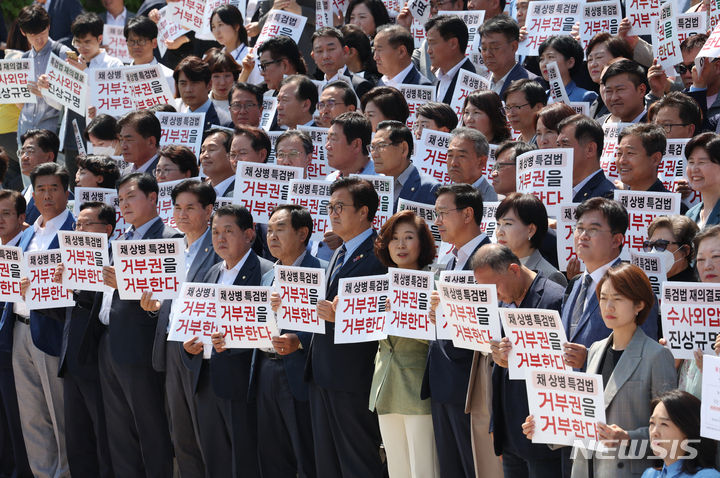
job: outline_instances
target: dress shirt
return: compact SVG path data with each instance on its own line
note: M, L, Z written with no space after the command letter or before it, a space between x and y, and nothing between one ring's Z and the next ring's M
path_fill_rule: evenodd
M594 293L596 287L598 283L605 273L618 259L618 256L608 263L600 267L591 273L589 273L592 280L588 287L588 294L586 295L585 302L583 306L583 310L586 307L591 297ZM585 271L582 275L579 280L581 284L585 279L589 272Z
M110 12L107 12L106 23L108 25L125 27L125 22L127 15L127 9L123 7L123 11L115 18Z
M462 65L466 60L464 56L461 60L446 73L439 69L437 77L439 81L438 85L438 89L436 94L436 98L440 101L444 98L447 93L453 78L458 71Z
M500 95L503 87L510 73L515 65L513 65L513 68L510 69L501 79L496 82L493 81L491 75L491 87L490 89L499 95Z
M208 234L210 234L210 228L208 227L203 234L190 245L185 251L185 256L186 260L185 263L186 275L188 274L191 267L203 242Z
M109 55L104 49L101 49L99 53L88 62L86 72L91 71L96 69L115 68L124 66L123 62L119 59Z
M17 246L23 233L23 231L22 231L19 233L6 244L4 244L2 245L10 247Z
M236 265L231 269L227 269L227 263L223 260L223 265L219 279L218 284L225 285L233 285L241 268L242 268L248 257L252 249L249 249Z
M225 197L224 194L230 185L235 179L235 175L233 174L219 183L213 187L215 191L218 198Z
M392 78L389 78L384 74L381 79L384 85L387 86L396 87L403 84L403 81L410 72L414 65L411 61L408 66Z
M457 252L457 258L453 270L457 271L461 271L464 267L471 256L480 243L486 239L486 234L482 233L477 236L461 247Z
M372 159L369 159L368 163L366 163L362 170L357 173L353 173L351 174L369 175L373 175L377 174L374 167L374 163ZM327 181L333 182L339 178L342 177L340 171L336 170L329 174L326 178Z
M132 171L133 173L138 172L146 173L150 167L151 164L155 161L158 156L158 154L156 154L147 161L144 163L139 167L137 167L133 162L132 167Z
M402 189L407 182L412 171L416 169L412 162L411 162L407 168L395 179L394 188L394 200L397 201L400 195Z

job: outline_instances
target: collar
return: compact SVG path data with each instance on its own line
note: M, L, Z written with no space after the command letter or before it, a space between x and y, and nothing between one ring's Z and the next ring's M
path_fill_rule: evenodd
M182 110L186 110L183 112L202 113L207 113L212 103L211 98L210 100L209 96L205 103L196 109L197 110L192 111L189 106L185 105L184 104Z
M346 250L344 264L348 263L353 254L357 249L367 238L371 236L373 232L373 228L369 228L344 243L345 248Z
M241 59L241 57L243 53L247 48L247 46L243 43L242 42L239 46L230 53L233 58L239 63L241 62L244 57L244 55Z
M244 265L249 255L252 250L250 247L245 254L232 269L227 269L227 263L223 260L222 272L225 274L232 273L236 276Z
M483 233L481 233L457 250L457 257L455 270L459 270L459 268L464 268L467 262L472 254L481 242L484 241L487 236Z
M492 80L492 75L491 78L491 88L494 92L496 85L500 87L497 89L501 89L511 72L517 67L518 63L516 63L505 75L496 82Z
M189 246L187 252L191 255L197 252L206 238L207 236L210 232L210 228L208 227L207 227L205 232L195 241Z
M229 186L231 182L235 180L235 176L233 173L232 175L222 181L216 185L212 186L216 190L217 197L222 197L221 194L225 192Z
M403 81L408 74L409 74L412 69L414 65L411 60L408 66L398 73L398 74L391 78L389 78L384 74L382 78L383 83L387 86L391 86L403 84Z
M116 17L112 15L108 10L107 15L107 22L108 24L112 21L118 22L125 19L127 14L127 9L124 7L122 12Z
M66 220L68 215L70 214L69 210L65 209L62 213L52 219L46 221L41 216L34 222L33 226L35 234L39 233L41 234L49 232L56 232L59 230ZM45 223L44 226L40 226L41 221Z
M399 175L397 177L395 181L399 183L401 187L404 187L413 171L416 169L412 162L410 162L409 166Z
M158 215L140 226L134 229L134 240L138 240L142 239L150 228L156 221L161 220ZM132 229L134 227L130 226L126 231L126 232Z
M643 118L647 113L647 108L644 108L642 112L631 121L631 123L639 123L642 117Z
M605 173L601 170L603 169L599 169L594 172L588 175L575 186L572 189L572 193L574 197L588 182L589 182L596 176L601 173L603 174Z
M294 262L292 265L294 267L300 267L307 253L307 249L303 251Z
M464 63L467 60L464 56L462 60L461 60L446 73L445 73L439 68L437 78L441 81L445 80L449 81L454 76Z
M600 267L591 273L589 274L592 279L593 284L597 284L609 268L612 267L619 258L618 256L606 264ZM581 280L583 280L588 273L587 271L584 272Z
M140 166L138 168L134 163L133 165L132 172L141 172L145 173L149 169L151 164L157 159L159 154L156 154Z
M41 50L37 51L35 51L34 47L31 47L30 56L31 57L43 56L51 52L53 41L52 39L48 38L48 40L45 45Z

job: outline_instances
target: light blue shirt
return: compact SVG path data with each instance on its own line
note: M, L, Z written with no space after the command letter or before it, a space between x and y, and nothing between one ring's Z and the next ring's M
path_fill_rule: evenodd
M189 272L189 270L193 263L202 244L210 232L210 228L208 227L203 235L193 242L185 252L185 262L186 276Z
M699 470L696 474L689 474L682 471L682 464L683 460L679 460L669 466L663 465L663 470L656 470L652 468L647 469L643 474L641 478L684 478L688 477L701 478L720 478L720 473L716 470L708 468Z
M347 263L351 259L354 252L365 240L371 236L373 232L373 228L368 228L368 229L359 234L343 244L346 250L343 264Z

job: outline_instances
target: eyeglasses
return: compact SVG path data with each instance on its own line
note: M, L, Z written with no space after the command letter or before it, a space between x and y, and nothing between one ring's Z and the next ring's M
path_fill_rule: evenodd
M529 103L525 103L527 104L508 106L506 106L503 108L506 113L511 113L514 111L518 111L524 107L527 106L529 106Z
M573 230L574 234L579 237L585 234L589 237L592 238L596 236L602 232L612 232L608 229L602 229L594 227L587 228L580 226L576 226Z
M327 208L328 210L328 214L334 214L341 215L345 207L355 207L352 205L346 205L342 203L335 203L333 204L328 204Z
M156 177L159 176L165 176L169 175L174 172L179 171L179 168L156 168L154 173Z
M339 103L334 100L329 100L325 101L319 101L316 106L317 110L322 110L326 108L332 109L333 108Z
M294 151L289 151L285 152L285 151L276 153L276 158L281 160L290 159L294 159L300 156L301 152L296 150L292 150Z
M502 170L504 166L513 166L517 165L513 162L497 162L493 165L492 170L493 172Z
M369 144L368 149L371 153L378 152L378 153L383 150L390 146L394 146L399 144L397 143L386 143L382 142L384 143Z
M37 151L36 148L32 147L28 147L24 148L18 149L16 153L18 158L19 158L26 154L29 155L33 155Z
M128 47L139 46L144 46L150 41L147 39L141 39L137 40L127 40L126 43Z
M97 225L109 225L105 222L77 222L73 224L73 230L79 230L87 228L88 226Z
M683 63L678 64L674 66L675 71L680 75L683 75L691 71L694 65L694 63L693 62L685 64Z
M240 103L236 102L229 105L229 109L233 111L241 111L243 110L248 111L253 108L258 106L258 103Z
M282 59L278 59L280 60L274 60L262 63L259 64L259 67L262 72L264 72L267 68L269 66L273 64L278 63L282 61Z
M651 241L645 240L643 243L643 250L646 252L650 252L654 249L659 252L665 251L670 244L675 244L677 245L681 243L674 241L669 241L662 239L657 239L659 240Z
M672 132L672 128L675 127L684 127L688 125L689 124L681 124L683 123L677 124L673 124L669 123L661 124L657 124L662 127L665 131L665 132L669 134Z
M461 210L461 208L456 208L447 210L443 211L441 211L435 210L436 218L442 221L444 220L448 213L455 211Z

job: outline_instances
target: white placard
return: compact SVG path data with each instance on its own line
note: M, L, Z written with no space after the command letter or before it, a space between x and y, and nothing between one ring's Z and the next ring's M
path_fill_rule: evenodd
M61 284L67 289L76 290L96 291L103 292L109 288L104 284L102 271L104 266L110 265L108 254L108 236L103 233L58 231L58 237L64 270Z
M105 24L103 27L103 45L110 56L120 59L124 64L129 64L133 61L129 53L124 32L124 28L125 27Z
M580 31L582 47L585 51L589 42L597 33L607 32L613 35L617 35L622 17L620 4L618 0L608 0L604 1L592 2L586 3L583 7L583 20Z
M0 302L23 302L20 284L22 277L27 276L24 270L24 259L22 250L18 247L8 246L0 246Z
M108 68L106 69L93 69L90 73L90 83L91 105L96 108L96 115L107 114L115 117L119 117L133 111L133 101L128 87L123 78L123 68Z
M428 21L430 17L430 13L431 9L429 0L408 0L405 5L410 11L412 15L413 19L417 19L419 22L424 23Z
M700 436L716 440L720 440L720 358L712 355L705 355L703 359L702 388L702 395L700 419Z
M189 32L189 30L181 27L178 23L173 20L170 7L166 6L158 10L159 14L159 19L157 23L158 31L157 43L161 56L164 56L167 49L167 44L165 43L172 41Z
M465 100L469 94L477 90L490 90L490 80L484 76L462 69L461 69L454 89L450 105L460 119L462 115L462 111Z
M560 213L560 204L572 200L573 154L573 149L567 148L552 148L554 149L537 150L522 154L516 158L517 168L516 188L517 192L533 194L541 200L546 207L549 217L557 217Z
M179 145L186 146L191 149L198 159L200 155L200 151L203 139L203 133L205 122L205 113L181 113L157 112L155 114L159 121L161 126L161 133L160 146L173 145Z
M335 331L334 340L335 344L365 342L386 339L385 325L387 318L386 302L389 297L389 278L386 274L353 278L343 278L339 279L338 296L338 302L335 315Z
M447 159L447 151L452 134L424 128L412 159L413 164L423 173L443 184L453 184L448 174Z
M567 271L569 260L576 259L580 260L580 271L584 271L585 267L584 263L577 255L574 243L574 230L576 222L576 208L581 203L565 203L560 205L560 213L557 218L557 250L559 266L559 271Z
M616 162L617 150L619 143L619 133L626 127L633 123L615 123L607 122L602 125L604 137L603 149L600 160L600 165L606 176L611 182L615 180L619 179L619 175Z
M550 87L550 91L553 102L561 102L569 105L570 101L564 84L556 60L546 64L548 73L548 80Z
M28 90L28 82L36 81L34 69L34 62L28 58L20 58L14 60L6 59L0 60L0 104L37 103L37 97Z
M668 76L676 76L674 66L684 61L680 49L680 43L678 38L677 21L673 12L673 1L671 0L663 4L660 8L659 16L655 17L654 22L655 33L652 37L653 54L655 59Z
M179 297L173 301L171 320L167 341L175 341L184 342L198 336L201 343L207 346L212 346L211 335L219 330L217 324L217 284L185 282L182 286Z
M132 99L134 109L146 109L156 105L167 104L174 104L174 96L159 63L154 65L145 65L130 67L123 69L123 78L127 85Z
M94 188L76 187L74 192L75 196L75 201L73 207L73 216L78 217L81 205L86 202L102 202L111 206L116 210L116 227L110 239L113 240L120 236L126 230L128 226L125 222L119 207L117 192L115 189L105 188Z
M49 88L42 88L41 91L43 96L64 106L84 117L86 112L87 98L89 89L87 73L76 68L61 59L51 52L46 72L49 83Z
M325 334L325 324L318 318L317 309L318 300L322 300L326 296L325 285L325 270L321 268L310 268L275 265L274 270L275 281L274 286L281 298L282 304L276 315L278 327L284 329Z
M269 96L263 96L263 99L261 115L259 127L268 132L272 126L272 122L276 112L277 108L277 98Z
M394 177L390 177L378 175L373 175L351 174L350 177L357 177L369 181L374 187L379 197L379 204L373 222L373 227L377 232L393 214L394 196Z
M699 33L705 33L707 29L707 17L706 12L694 12L690 13L684 13L676 15L677 32L678 40L681 44L686 38Z
M439 232L438 227L435 223L435 214L434 205L410 201L399 197L397 211L410 210L423 219L430 230L434 240L436 248L435 262L437 262L439 252L442 247L442 240Z
M328 132L328 128L306 126L298 125L298 130L308 133L312 140L313 144L313 152L311 161L306 170L306 179L323 179L336 170L328 164L325 146Z
M189 178L171 181L162 182L158 184L159 190L157 204L158 215L167 226L174 229L178 229L173 213L174 207L172 200L172 190L178 185L184 181L191 180L201 181L199 177Z
M237 162L235 185L233 196L233 203L246 207L251 213L255 223L268 224L270 214L275 207L287 203L290 181L294 179L301 179L303 175L303 169L298 167L284 166L260 163Z
M272 348L271 338L278 335L277 327L273 317L270 301L271 287L257 286L228 286L218 285L217 323L219 331L224 333L225 348Z
M630 252L630 262L634 265L642 269L650 281L654 293L658 299L661 299L661 286L667 279L666 270L663 256L657 253L649 252L643 252L632 250Z
M434 340L436 336L435 326L429 319L430 298L434 284L432 272L416 271L405 269L389 268L388 273L390 280L390 300L391 306L386 323L385 331L388 335L427 340Z
M327 206L331 195L330 190L332 183L322 180L310 180L294 179L290 181L290 189L287 198L288 203L298 205L308 209L313 219L313 231L311 237L312 241L322 241L326 231L331 230L331 226Z
M490 341L501 339L501 326L498 314L498 304L495 284L451 284L439 281L437 285L440 296L441 309L447 324L447 330L441 331L438 324L438 338L451 337L455 347L490 353Z
M30 281L30 285L25 295L25 302L28 310L67 307L74 307L74 303L72 291L53 281L56 266L62 262L60 249L46 251L26 252L24 256L25 260L25 267Z
M667 342L666 346L673 354L676 359L693 359L694 351L700 349L706 354L714 354L713 346L720 330L720 284L707 283L671 282L666 281L662 286L661 317L663 335Z
M160 300L177 298L180 292L180 288L185 279L185 251L184 239L180 238L164 239L117 241L112 242L114 266L119 295L122 300L139 300L145 291L151 291L155 299Z
M621 252L621 259L629 260L629 250L642 251L643 243L648 236L647 231L649 225L656 217L676 214L680 214L681 193L647 192L624 190L614 190L614 199L622 204L628 212L629 226L625 235L625 242Z
M626 17L630 20L631 26L630 35L650 35L654 34L655 19L658 17L660 8L660 0L630 0L629 4L626 4Z
M433 86L411 85L404 84L396 86L398 88L405 98L408 105L410 114L406 122L407 126L412 129L417 117L416 112L418 107L431 101L435 101L435 87Z
M265 22L254 47L256 51L266 40L279 36L287 36L293 39L295 43L299 43L301 35L307 19L303 16L280 10L272 9L267 15Z
M518 53L530 56L537 56L539 47L548 37L555 35L570 35L574 25L582 19L584 13L581 7L582 3L575 1L564 1L560 2L537 2L529 4L525 24L527 31L527 37L519 46Z

